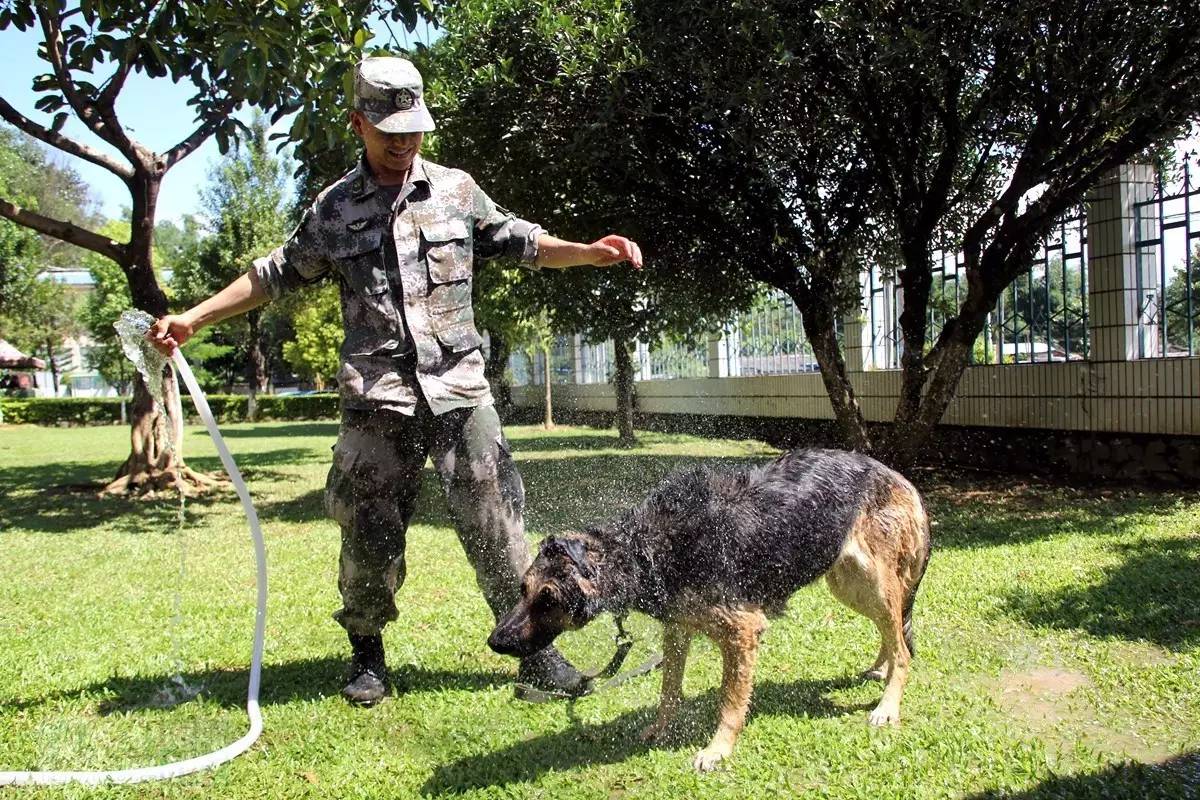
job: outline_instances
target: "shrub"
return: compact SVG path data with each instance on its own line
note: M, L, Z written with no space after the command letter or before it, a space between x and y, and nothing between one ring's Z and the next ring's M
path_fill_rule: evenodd
M0 410L5 424L72 425L120 424L122 398L24 398L0 397ZM332 393L304 395L258 395L258 420L305 420L337 418L339 409L338 396ZM207 395L209 405L218 423L225 424L246 421L248 397L241 395ZM190 422L198 422L198 417L188 396L183 397L185 414Z
M121 398L16 398L2 397L0 401L0 410L3 414L3 421L7 424L75 425L117 424L121 421Z

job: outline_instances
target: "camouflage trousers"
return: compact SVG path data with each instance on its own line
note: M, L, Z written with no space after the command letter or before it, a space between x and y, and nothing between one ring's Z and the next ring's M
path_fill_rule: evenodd
M431 457L462 544L487 603L497 617L509 610L519 597L520 580L531 561L523 524L524 488L493 407L460 408L435 417L423 400L412 417L391 411L345 410L325 491L326 512L342 527L338 585L344 606L333 616L350 634L375 634L398 615L394 597L406 575L405 550L406 532L419 492L425 458Z

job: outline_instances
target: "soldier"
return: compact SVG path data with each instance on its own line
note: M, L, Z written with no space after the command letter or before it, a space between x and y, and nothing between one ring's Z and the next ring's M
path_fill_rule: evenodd
M461 540L485 598L497 618L514 605L520 594L519 581L531 560L523 530L523 485L503 435L484 371L481 337L474 326L471 289L474 261L502 256L516 257L533 269L584 265L609 266L627 260L640 269L642 260L637 243L613 234L587 245L561 240L496 206L467 173L428 162L419 156L423 133L434 129L418 71L404 58L365 58L356 68L350 125L363 142L364 154L355 168L321 192L288 240L224 289L184 313L161 317L147 335L166 354L203 328L331 275L339 281L345 335L338 377L343 417L325 490L326 511L342 527L338 584L343 606L334 616L347 632L353 652L343 695L354 704L373 705L387 694L382 629L398 615L393 596L405 578L405 534L413 512L425 459L432 457ZM541 688L572 691L583 678L556 650L550 648L521 661L517 679Z

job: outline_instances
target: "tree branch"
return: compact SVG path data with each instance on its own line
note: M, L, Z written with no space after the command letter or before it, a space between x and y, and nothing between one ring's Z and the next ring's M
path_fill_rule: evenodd
M0 96L0 117L22 131L37 139L62 151L80 158L102 167L125 180L129 180L134 174L131 167L91 147L53 130L44 127L24 116Z
M53 219L21 207L0 196L0 216L38 232L97 253L106 257L122 265L127 246L70 222Z
M47 56L52 65L61 90L78 117L97 135L118 149L135 166L147 168L152 153L149 149L132 139L117 118L115 108L115 96L106 102L100 102L81 93L75 84L65 60L62 49L63 39L59 20L52 9L40 1L37 5L39 19L44 33Z
M115 146L119 146L92 102L78 91L66 65L61 48L61 32L54 11L44 3L36 3L36 9L45 39L46 53L64 96L78 118L97 135Z
M149 18L143 30L136 34L129 37L126 52L121 64L101 89L99 100L100 105L114 106L117 98L132 68L141 49L140 44L143 39L150 36L155 23L161 15L162 8L156 13L155 8L160 5L161 0L153 0L145 10L145 14Z
M165 164L164 171L168 170L176 163L191 154L207 139L216 131L225 116L233 110L233 101L227 101L213 116L203 123L187 137L167 152L163 159Z

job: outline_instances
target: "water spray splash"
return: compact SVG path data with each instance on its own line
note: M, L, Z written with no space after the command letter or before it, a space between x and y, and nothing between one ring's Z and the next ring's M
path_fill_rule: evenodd
M167 424L166 397L163 377L170 361L145 338L155 320L151 315L138 309L124 311L114 324L123 352L143 377L157 412L157 424L173 457L178 450L173 433L175 427ZM184 665L180 632L183 628L182 593L187 576L186 497L178 472L174 478L179 502L177 514L176 527L180 549L178 581L173 602L173 611L169 635L172 647L172 675L167 683L156 692L149 704L154 707L165 708L188 702L200 694L204 685L191 685L183 676Z
M114 325L124 353L143 377L150 394L161 413L163 409L161 405L164 393L163 376L168 359L149 343L145 337L155 320L149 313L138 309L124 311Z

